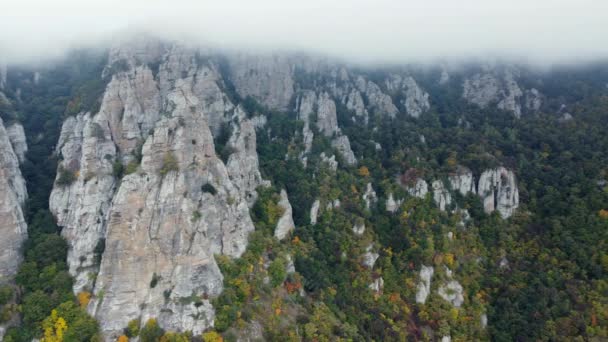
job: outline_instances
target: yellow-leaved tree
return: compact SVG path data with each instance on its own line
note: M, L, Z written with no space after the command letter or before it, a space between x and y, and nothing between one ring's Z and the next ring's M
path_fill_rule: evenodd
M220 334L213 330L203 333L202 337L204 342L222 342L223 340L222 336Z
M49 317L48 317L42 322L42 326L44 331L44 336L40 342L63 342L63 337L64 333L67 329L67 323L63 317L59 317L57 310L53 309Z

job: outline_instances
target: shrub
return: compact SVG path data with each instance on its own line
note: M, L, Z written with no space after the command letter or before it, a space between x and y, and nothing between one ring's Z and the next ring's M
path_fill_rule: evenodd
M202 215L198 210L197 210L192 213L192 222L195 222L201 219Z
M161 176L165 176L167 174L172 171L178 171L179 167L177 159L172 153L168 152L164 156L163 160L163 164L160 170L160 174Z
M125 335L130 338L139 336L140 330L140 321L137 319L136 319L129 321L129 322L126 329L125 330Z
M124 167L122 163L118 160L113 163L113 176L116 178L122 178L124 171Z
M164 333L163 329L158 326L156 319L149 319L144 326L140 331L140 342L156 342L160 340Z
M204 342L222 342L223 340L222 336L218 333L215 331L211 331L203 333L202 337Z
M5 285L1 287L0 288L0 306L5 304L12 299L13 295L13 290L11 286Z
M75 180L76 182L76 177L75 173L70 171L66 169L62 166L60 166L58 171L59 175L56 182L58 186L66 186L72 184Z
M89 303L91 298L91 293L86 291L84 291L79 293L78 292L77 298L81 308L85 309Z
M124 174L127 175L136 172L139 166L139 162L134 160L133 160L129 162L125 170Z
M276 258L270 265L268 269L271 281L272 286L274 287L278 286L282 284L286 277L286 266L285 262L283 258Z
M154 288L158 283L158 282L161 278L161 276L160 276L155 273L154 272L152 279L150 283L150 288Z

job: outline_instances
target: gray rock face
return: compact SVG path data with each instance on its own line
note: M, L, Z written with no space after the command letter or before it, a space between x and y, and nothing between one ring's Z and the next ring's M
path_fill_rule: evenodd
M320 201L318 199L314 201L310 211L310 221L311 225L315 225L317 222L320 205Z
M9 139L14 151L18 158L20 163L23 163L25 159L25 155L28 149L25 135L24 130L22 125L18 123L14 123L7 127L6 131L9 137Z
M449 302L455 307L458 308L463 304L464 300L463 292L463 288L459 282L455 280L450 280L445 284L440 286L438 290L440 297Z
M328 202L326 205L325 209L328 210L338 209L340 207L341 203L339 199L336 199L332 201L328 201Z
M568 122L574 119L572 115L571 114L566 112L557 120L560 122Z
M257 145L255 128L253 124L239 107L235 112L235 119L232 123L232 134L227 144L234 151L229 157L226 165L230 179L247 201L250 207L254 204L257 198L256 188L259 186L269 186L271 182L263 180L259 169L259 163L256 148Z
M387 211L393 213L397 211L403 202L403 199L401 199L395 200L393 194L389 192L389 195L386 201L386 205L385 206Z
M317 102L317 120L316 124L319 131L324 135L328 137L332 137L339 132L337 120L336 106L334 101L332 100L327 92L324 92L319 95Z
M271 109L284 110L288 109L289 104L294 93L294 85L292 65L286 57L276 55L270 56L264 56L242 54L229 59L232 80L238 93L243 97L251 96L259 102Z
M363 117L365 123L367 123L369 114L365 106L364 100L359 91L353 88L349 94L346 100L346 108L354 112L356 116Z
M52 190L49 202L50 210L54 215L59 226L63 227L62 234L69 243L68 258L68 264L71 274L75 277L74 292L80 292L86 287L91 289L94 283L88 273L96 274L98 269L96 264L94 251L97 245L105 235L107 217L111 204L112 195L115 190L116 182L112 174L112 165L117 156L116 146L109 138L110 134L106 112L102 111L94 118L88 113L68 118L63 124L57 148L57 152L63 159L60 165L59 178L62 172L74 175L75 181L70 184L60 185L56 184Z
M19 160L17 154L14 150L7 132L1 119L0 120L0 284L10 281L17 271L22 260L21 249L21 245L27 238L27 226L23 215L22 208L27 198L27 189L19 167Z
M365 231L365 224L362 222L358 222L354 224L352 229L353 231L356 235L361 236Z
M386 82L387 89L394 93L402 93L405 99L401 102L406 110L407 114L413 117L419 117L424 112L430 109L429 99L429 95L419 87L415 80L410 76L403 77L400 75L392 75Z
M377 197L376 193L373 188L371 183L368 183L366 187L366 191L365 192L362 196L363 201L364 200L366 207L366 209L370 209L372 204L375 204L377 201Z
M384 285L384 281L382 277L380 277L376 279L370 284L369 283L369 288L376 293L378 293L382 291Z
M463 96L466 100L483 108L490 104L490 102L494 101L499 97L500 85L499 81L493 74L477 74L472 77L464 81L463 88Z
M379 257L379 254L373 251L373 245L371 244L367 247L366 248L366 252L364 253L362 262L364 266L372 270L375 264L375 263Z
M303 121L304 125L302 133L303 134L304 150L304 154L308 154L311 150L314 137L314 133L312 131L310 127L311 116L315 113L316 98L316 94L312 91L305 91L298 96L296 103L296 111L298 114L298 119Z
M486 70L471 77L466 79L463 84L463 98L472 103L484 108L492 103L496 103L497 108L511 112L517 117L521 117L523 108L532 112L537 111L540 107L542 103L542 96L536 89L522 90L516 80L518 71L511 68L500 72L489 67Z
M320 156L321 160L321 162L325 163L332 171L336 171L338 166L338 162L336 160L335 155L331 155L331 157L327 157L325 153L323 151Z
M333 148L337 149L347 165L353 165L358 162L351 148L349 138L342 134L337 121L336 105L334 101L327 92L323 92L318 97L314 91L306 90L301 93L297 98L296 103L296 111L298 114L298 118L304 122L304 126L302 131L305 149L304 155L300 157L304 160L306 154L310 152L312 145L314 134L310 128L311 122L311 115L316 113L316 120L315 124L320 133L327 137L332 138L331 144Z
M530 110L535 112L539 110L542 104L543 100L542 94L537 90L537 89L533 88L531 89L526 91L525 96L525 107Z
M513 172L502 167L496 169L484 171L480 177L478 189L478 195L482 198L485 212L490 213L497 209L503 218L507 218L511 216L517 208L519 204L519 195L515 176Z
M68 265L76 280L74 291L93 290L94 296L88 309L99 321L106 340L114 340L130 320L156 317L162 328L199 334L214 323L214 310L207 298L217 296L223 289L223 278L214 258L215 253L238 258L246 248L248 235L254 228L247 209L256 198L255 187L264 184L259 173L254 125L239 108L235 108L221 89L222 80L213 61L195 58L195 51L178 46L144 45L128 44L110 50L110 62L123 61L129 68L115 72L110 63L105 72L112 77L105 92L99 113L82 113L64 122L57 152L62 157L58 179L63 171L72 173L76 181L66 185L56 184L51 195L50 206L69 244ZM212 130L232 118L233 128L228 144L233 151L225 165L215 154ZM118 181L113 173L114 162L138 164L138 153L142 158L135 170ZM156 78L145 63L161 61ZM96 246L105 240L105 250L99 259L95 254Z
M428 192L428 183L424 180L420 178L418 178L415 183L411 186L407 188L408 193L413 196L420 198L425 198Z
M464 197L469 193L476 193L475 184L474 178L472 172L468 169L464 167L459 167L457 171L449 175L448 177L452 190L460 192Z
M488 320L487 314L483 313L485 314L481 314L480 319L480 324L483 329L487 328Z
M284 239L295 227L295 224L293 220L292 208L285 190L281 190L280 195L280 200L278 204L283 210L283 214L277 223L274 234L277 239L280 240Z
M437 180L432 182L433 198L437 206L441 211L445 211L448 206L452 203L452 199L450 194L444 185L442 181Z
M398 112L398 108L394 104L391 97L383 92L378 85L371 81L367 81L362 77L360 75L356 82L356 85L359 91L365 94L371 107L372 111L376 112L382 115L386 115L392 118L394 118Z
M340 135L332 140L331 145L334 148L339 152L343 159L346 164L350 166L356 165L357 159L352 151L348 137L344 135Z
M428 266L422 265L419 276L419 282L417 286L416 298L416 302L423 304L425 303L431 291L431 280L434 273L434 269L432 266Z

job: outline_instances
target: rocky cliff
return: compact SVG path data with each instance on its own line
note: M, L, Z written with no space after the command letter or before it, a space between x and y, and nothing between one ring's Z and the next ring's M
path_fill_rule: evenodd
M21 250L21 246L27 237L27 226L23 214L22 208L27 197L27 191L23 177L19 168L19 158L18 151L15 151L14 144L11 140L2 120L0 118L0 285L10 281L15 274L22 259ZM9 127L19 127L16 131L23 132L22 127L16 123ZM25 137L21 134L16 141L25 143Z
M246 248L248 235L254 228L247 209L256 199L255 187L266 184L259 174L256 149L255 128L241 108L235 107L223 90L225 85L217 63L196 50L176 45L155 44L145 41L136 41L130 44L121 44L112 49L104 75L109 81L98 113L83 112L64 121L57 151L61 159L56 183L51 195L50 206L69 244L68 261L71 273L76 277L74 292L91 291L94 295L88 310L99 320L106 339L111 340L132 320L156 317L160 325L168 330L191 331L196 334L213 325L214 311L208 299L222 292L222 276L214 258L215 253L238 258ZM224 124L231 124L232 132L227 144L231 151L225 164L216 154L213 134Z
M514 67L507 67L503 70L494 66L485 65L480 72L473 75L465 79L463 83L463 98L469 102L484 108L490 105L494 105L498 108L503 110L512 112L516 117L520 117L524 113L533 113L538 111L542 104L542 95L536 88L523 89L517 80L521 71Z
M431 184L432 197L439 210L446 211L453 202L452 194L459 193L464 196L470 193L476 194L480 197L484 207L485 212L489 214L496 210L504 219L512 216L515 211L519 206L519 192L514 172L503 167L499 167L495 169L489 169L482 172L476 188L475 179L472 172L467 168L460 166L455 171L450 173L447 178L449 185L444 184L443 180L434 180ZM412 196L424 199L429 191L427 182L421 178L417 178L412 181L412 184L405 186L406 191ZM397 203L391 192L386 202L386 209L391 212L397 211ZM468 216L467 211L463 211L464 216ZM456 208L456 211L462 211Z

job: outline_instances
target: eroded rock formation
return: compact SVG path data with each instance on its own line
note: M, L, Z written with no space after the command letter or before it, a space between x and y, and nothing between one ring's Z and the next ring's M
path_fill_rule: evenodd
M9 134L5 128L2 120L0 118L0 285L12 280L17 271L22 260L21 249L22 244L27 238L27 226L23 214L22 208L27 198L27 189L19 167L19 161L18 154L13 147L9 138Z
M112 49L105 73L110 78L98 113L81 113L65 120L56 152L61 158L57 180L50 199L50 206L69 244L68 262L71 272L76 278L74 291L93 290L94 296L88 309L99 320L106 339L114 339L131 319L145 320L154 316L164 329L182 331L190 330L196 334L213 325L214 311L209 300L223 291L222 276L214 258L215 253L238 258L246 248L248 235L254 228L247 209L256 199L255 187L265 184L259 173L256 149L255 126L238 107L234 106L224 92L223 78L216 63L197 51L179 46L137 42L133 44L122 44ZM216 155L213 133L230 120L233 132L228 142L231 151L226 164ZM243 89L253 89L249 81L242 81ZM158 71L153 71L148 63L158 63ZM126 171L122 179L116 165ZM113 67L117 62L124 67L117 69Z
M519 193L516 182L515 176L513 172L503 167L484 171L479 180L478 193L483 202L485 212L490 213L497 210L504 219L510 217L519 206Z
M463 98L469 102L484 108L492 104L496 104L496 108L512 112L516 117L520 117L524 112L535 112L539 110L542 104L542 96L539 91L533 88L529 89L522 89L516 80L519 76L519 71L514 68L508 67L503 70L498 70L491 66L485 66L482 71L464 80L463 85Z

